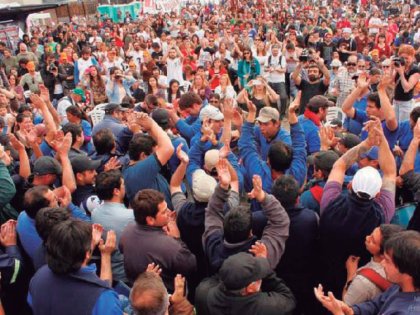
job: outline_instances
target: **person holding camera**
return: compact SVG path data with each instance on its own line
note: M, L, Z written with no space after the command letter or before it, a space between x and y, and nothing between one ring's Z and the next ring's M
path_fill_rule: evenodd
M46 55L46 59L44 64L40 71L41 76L44 82L44 85L48 88L51 102L52 101L61 99L64 95L63 81L67 80L67 74L63 66L58 64L53 53L51 53Z
M291 79L295 84L298 89L302 91L301 101L299 109L299 115L303 114L309 101L313 96L318 95L323 95L328 89L330 81L330 74L328 69L325 65L323 59L316 55L312 54L310 55L303 52L299 59L298 65L293 72L291 76ZM306 68L307 66L308 81L301 77L302 68ZM323 76L321 81L321 75Z
M109 102L119 104L122 102L123 98L127 96L132 97L130 87L134 84L136 80L132 77L125 76L122 70L115 67L110 69L110 79L106 86L106 92Z
M415 49L410 45L401 45L398 51L398 57L393 59L393 65L394 71L393 73L395 85L395 93L393 103L394 108L397 120L401 122L409 119L410 113L414 107L413 96L414 88L420 79L420 70L418 66L414 64L415 58Z

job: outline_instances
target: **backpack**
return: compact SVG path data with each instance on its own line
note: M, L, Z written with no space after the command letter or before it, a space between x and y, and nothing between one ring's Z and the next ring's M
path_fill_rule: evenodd
M377 286L380 290L384 292L385 291L390 287L392 286L392 283L387 280L374 270L371 268L362 268L356 273L366 278Z

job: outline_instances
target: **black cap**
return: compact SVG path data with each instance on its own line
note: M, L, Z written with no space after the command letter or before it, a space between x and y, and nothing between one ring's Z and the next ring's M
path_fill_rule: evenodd
M341 128L343 125L342 121L338 118L335 118L331 120L328 124L329 126L333 127L337 127Z
M340 140L339 141L348 149L350 149L360 144L361 140L358 136L355 135L350 133L347 133L342 135Z
M40 157L35 161L33 170L33 174L39 176L50 174L61 175L62 173L62 168L59 162L55 159L49 156L43 156L41 157Z
M231 256L225 260L219 271L219 276L227 290L231 290L233 291L242 289L257 280L263 279L271 273L272 271L266 258L255 257L250 254L243 252Z
M152 119L161 127L165 130L166 129L169 127L169 115L167 110L162 108L156 108L151 114Z
M71 159L71 163L73 170L74 174L80 173L85 171L88 170L95 170L99 168L101 164L101 160L93 160L88 157L84 155L80 155Z
M316 169L321 170L327 171L331 171L332 168L335 162L339 159L339 155L335 152L331 150L327 150L329 151L321 151L317 153L314 157L314 164L316 168Z
M315 95L317 96L313 96L309 101L307 105L307 107L314 108L319 108L330 107L335 106L334 102L330 101L328 98L322 95Z
M121 106L121 105L113 103L109 103L111 104L108 104L104 107L105 113L109 114L110 113L114 112L115 110L122 111L127 111L128 109Z

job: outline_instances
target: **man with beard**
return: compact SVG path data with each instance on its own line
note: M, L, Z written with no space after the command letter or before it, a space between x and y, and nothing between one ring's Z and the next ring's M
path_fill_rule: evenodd
M323 58L325 62L326 65L329 66L332 60L332 57L333 51L336 51L336 46L332 40L332 34L328 32L327 32L324 37L324 38L323 42L319 44L319 46L318 50L320 54L321 58Z
M330 74L327 68L324 64L324 60L318 57L314 57L318 59L313 59L309 61L300 61L298 65L292 74L291 79L295 82L296 86L302 92L300 105L299 109L299 113L301 116L304 112L309 100L314 96L319 95L323 95L328 89L329 84L330 80ZM304 67L306 62L309 62L309 66L307 70L308 74L308 81L302 79L300 75L302 67ZM321 81L321 72L324 78Z
M76 87L81 79L82 81L83 75L84 75L86 70L93 65L94 66L98 66L99 68L99 65L95 57L91 56L91 49L88 47L84 47L82 50L81 55L82 57L77 60L74 65L74 80Z

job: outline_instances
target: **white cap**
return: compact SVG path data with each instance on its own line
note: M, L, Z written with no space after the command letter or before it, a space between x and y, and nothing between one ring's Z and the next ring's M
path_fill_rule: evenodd
M206 152L204 158L204 163L206 170L210 172L211 171L215 168L219 160L219 150L215 149L211 149Z
M352 189L356 194L361 193L367 194L372 200L379 192L382 186L382 179L380 174L377 169L370 166L368 166L358 170L353 178L352 183Z
M330 64L331 67L341 67L342 65L341 61L337 59L334 59Z
M351 33L352 32L351 28L343 28L343 33Z
M219 121L224 119L224 116L222 112L216 107L211 105L206 105L208 106L203 107L200 113L199 118L202 120L206 117L213 120Z
M193 173L192 178L192 188L194 199L199 202L208 202L214 191L216 187L217 183L215 179L211 176L207 174L204 170L198 169Z

